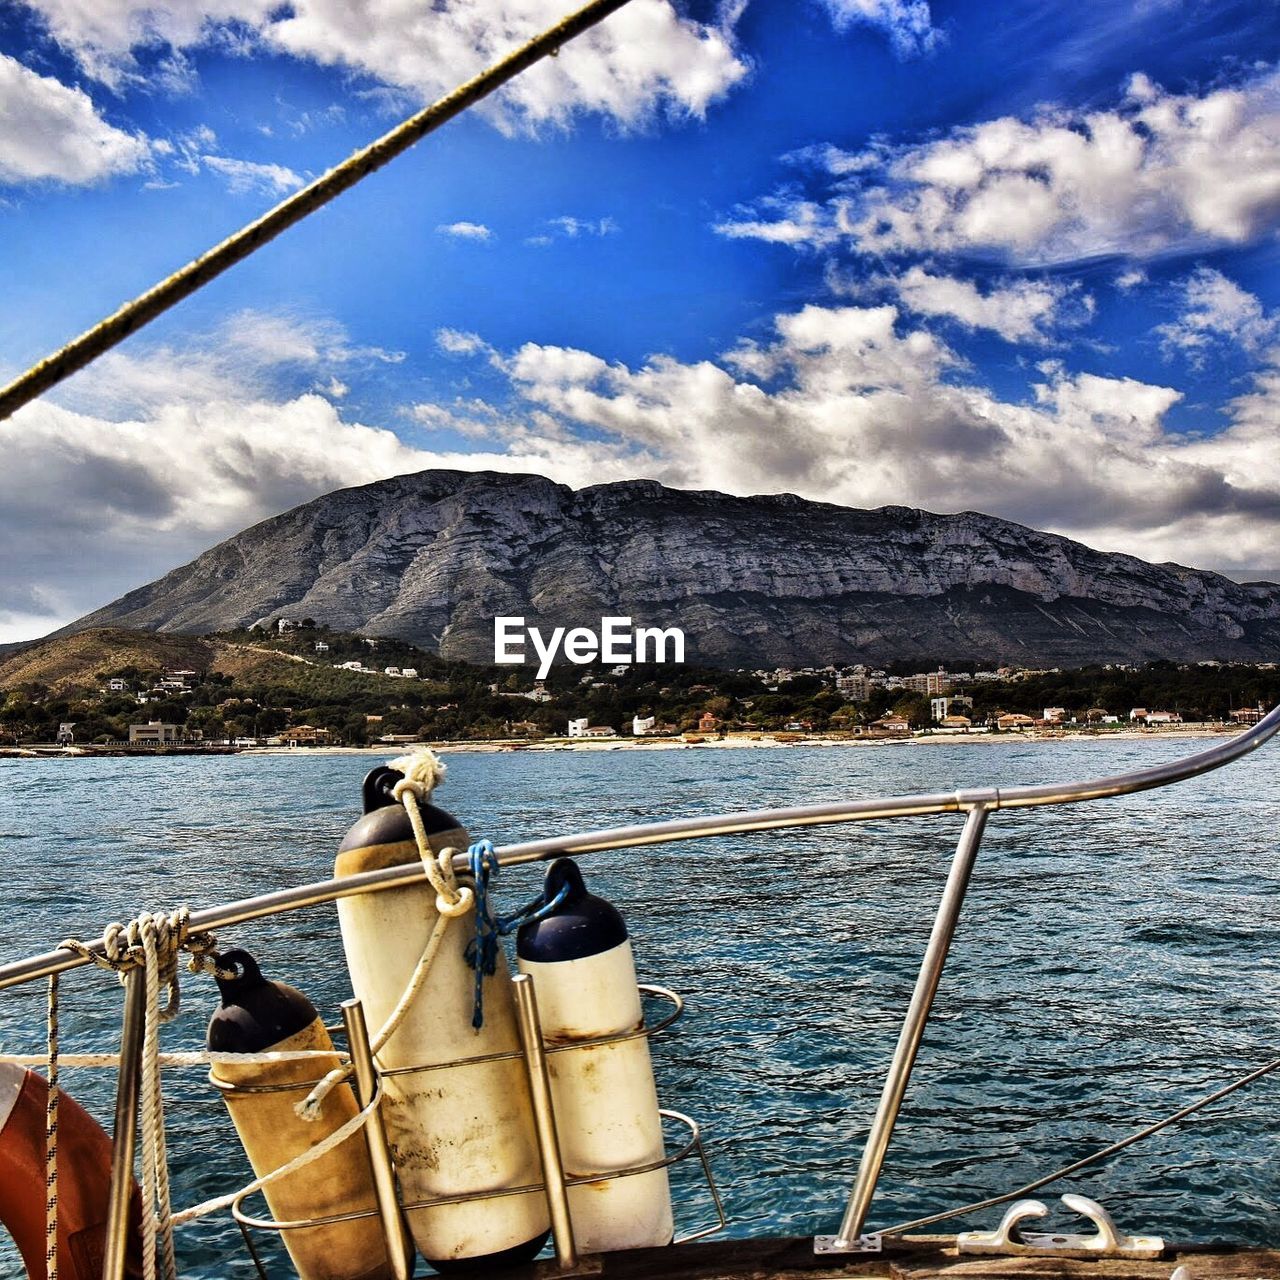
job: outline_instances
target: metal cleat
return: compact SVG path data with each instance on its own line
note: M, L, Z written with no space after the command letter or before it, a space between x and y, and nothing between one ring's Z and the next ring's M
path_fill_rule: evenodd
M882 1236L878 1233L863 1234L851 1240L843 1240L837 1235L819 1235L814 1237L814 1255L871 1253L876 1254L882 1252Z
M1084 1259L1102 1257L1149 1259L1158 1257L1164 1250L1164 1239L1153 1236L1128 1236L1120 1233L1105 1208L1089 1198L1068 1192L1060 1198L1067 1207L1092 1221L1097 1230L1096 1235L1029 1233L1020 1230L1019 1224L1026 1219L1046 1217L1049 1209L1039 1200L1020 1200L1011 1205L995 1232L963 1232L956 1237L959 1254L1003 1254L1019 1256L1047 1256Z

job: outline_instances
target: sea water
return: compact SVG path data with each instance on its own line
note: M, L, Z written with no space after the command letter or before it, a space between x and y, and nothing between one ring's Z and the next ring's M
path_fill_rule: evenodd
M994 813L868 1224L882 1226L1008 1190L1115 1140L1277 1055L1280 1033L1280 746L1272 745L1225 770L1157 792L1087 805ZM582 864L592 890L612 900L628 918L642 979L681 990L687 1014L653 1049L662 1102L700 1120L735 1235L828 1233L837 1226L913 983L962 820L950 814L591 854ZM224 902L328 876L340 836L357 814L366 756L0 760L1 960L17 959L146 910ZM451 755L439 803L496 843L665 817L995 784L1009 785L1115 774L1203 749L1206 740L990 742L869 747ZM1172 1238L1280 1244L1280 1071L1111 1160L1037 1194L1077 1191L1106 1203L1122 1229ZM166 1073L175 1205L186 1206L251 1177L219 1098L200 1069ZM267 974L302 987L332 1022L348 992L334 906L226 930L219 943L254 950ZM83 969L63 979L63 1050L113 1049L119 1036L119 986L112 974ZM237 1229L226 1215L179 1231L181 1270L188 1277L252 1276ZM33 1052L43 1047L44 983L0 993L0 1051ZM184 974L182 1015L163 1030L165 1048L198 1048L217 995L208 977ZM111 1115L111 1074L68 1068L64 1086L103 1119ZM676 1174L678 1231L703 1226L710 1207L690 1167ZM498 881L499 909L523 902L538 888L541 867L509 868ZM22 1274L12 1248L0 1242L0 1277ZM942 1230L995 1225L1001 1211L992 1210ZM1060 1227L1084 1226L1060 1209Z

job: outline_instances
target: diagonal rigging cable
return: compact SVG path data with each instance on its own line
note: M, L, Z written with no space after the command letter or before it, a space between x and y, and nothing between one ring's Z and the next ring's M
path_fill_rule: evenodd
M1155 1134L1243 1087L1280 1069L1280 1058L1276 1058L1203 1097L1179 1109L1172 1114L1080 1159L1009 1192L883 1229L882 1235L900 1235L910 1231L917 1231L942 1221L963 1216L1021 1198L1078 1170L1101 1161L1150 1136Z
M588 4L426 108L406 120L264 214L131 301L0 389L0 421L6 418L125 339L164 312L382 166L427 135L569 41L621 8L629 0L592 0Z

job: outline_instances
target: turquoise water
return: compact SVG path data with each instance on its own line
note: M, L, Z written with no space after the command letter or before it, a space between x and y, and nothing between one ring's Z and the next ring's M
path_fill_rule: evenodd
M1161 792L1085 806L994 814L871 1217L875 1227L1008 1189L1106 1143L1276 1055L1280 1036L1280 749L1275 744L1220 772ZM937 902L960 820L949 815L593 855L582 862L592 888L616 902L630 922L642 978L681 989L690 1008L654 1054L664 1103L701 1119L736 1234L829 1232L837 1224ZM0 921L0 959L16 958L148 908L215 903L326 876L340 835L356 815L365 756L0 761L0 853L9 894ZM1001 742L887 748L453 755L440 801L480 834L500 842L673 815L1109 774L1189 753L1200 744L1159 739L1089 744ZM1280 1244L1280 1072L1100 1167L1040 1195L1075 1190L1107 1203L1122 1228L1169 1236ZM190 1204L250 1176L219 1100L197 1069L166 1079L177 1205ZM303 987L331 1021L348 992L332 905L227 932L220 941L254 949L268 973ZM64 979L63 1048L112 1048L118 1033L118 987L111 975L81 971ZM185 1228L179 1239L185 1276L251 1276L230 1220ZM0 992L0 1047L13 1053L41 1049L44 987ZM199 1047L216 996L207 978L185 976L183 1015L165 1030L166 1048ZM66 1087L102 1117L111 1109L107 1073L67 1070ZM539 881L536 866L506 872L499 904L524 901ZM706 1201L691 1192L676 1212L681 1230L705 1221ZM0 1277L21 1274L14 1255L0 1243ZM994 1225L998 1211L962 1226Z

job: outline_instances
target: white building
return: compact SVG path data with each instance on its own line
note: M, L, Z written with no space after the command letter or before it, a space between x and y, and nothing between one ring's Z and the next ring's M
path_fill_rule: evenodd
M957 714L956 708L965 708L972 712L973 704L972 698L966 695L945 695L933 696L930 700L930 707L931 719L935 722L940 722L950 716Z
M567 736L571 738L576 738L585 737L589 722L587 717L568 720Z
M868 677L864 674L855 674L838 675L835 680L835 687L838 693L845 699L849 701L864 701L869 697L870 685Z
M634 736L638 737L644 736L655 728L656 718L655 716L642 717L637 714L633 719L632 731Z
M401 669L400 673L403 678L418 678L418 672L416 668L406 667Z
M314 644L314 651L318 653L328 652L330 647L327 642L321 641L316 641Z
M298 629L299 624L296 621L286 618L281 617L277 623L277 628L279 635L291 630Z
M123 678L112 678L107 681L107 690L110 692L126 692L128 688L128 681Z
M1066 709L1061 707L1045 707L1043 710L1043 718L1046 722L1053 723L1061 723L1067 720L1067 715Z
M130 724L129 729L129 744L157 745L174 744L182 741L182 731L179 725L154 721L143 724Z

